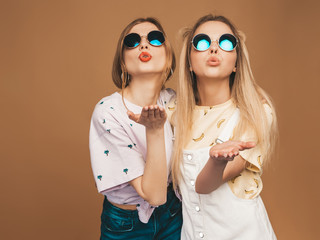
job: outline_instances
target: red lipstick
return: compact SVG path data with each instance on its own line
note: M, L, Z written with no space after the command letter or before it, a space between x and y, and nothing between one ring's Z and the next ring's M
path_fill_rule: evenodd
M207 61L207 64L210 66L216 66L220 65L220 62L218 58L214 56L210 57Z
M147 61L151 60L152 56L147 52L143 52L139 55L139 59L143 62L149 62Z

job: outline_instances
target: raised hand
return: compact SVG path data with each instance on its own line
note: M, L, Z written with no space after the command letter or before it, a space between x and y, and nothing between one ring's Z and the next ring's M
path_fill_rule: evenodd
M145 169L143 175L132 180L130 183L141 197L152 205L161 205L166 202L167 188L167 165L165 145L165 141L164 124L166 120L166 113L164 108L154 105L143 107L140 114L135 114L129 110L127 113L129 118L137 123L144 125L146 128L146 143L147 148Z
M127 113L129 118L134 121L145 126L146 128L151 129L161 129L163 126L166 120L167 115L164 108L157 105L149 105L151 106L146 106L142 108L141 114L134 114L133 112L129 111Z
M239 155L239 151L241 151L255 147L255 143L253 142L232 141L231 141L229 141L219 144L216 145L211 148L209 152L210 158L222 161L232 161L235 157Z

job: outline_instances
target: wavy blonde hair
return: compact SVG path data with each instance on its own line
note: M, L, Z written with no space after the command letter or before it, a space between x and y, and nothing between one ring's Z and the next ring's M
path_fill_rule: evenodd
M172 165L172 177L175 188L181 179L180 167L182 159L182 152L189 138L193 122L193 112L198 101L199 97L197 86L197 81L194 72L190 72L190 55L192 44L192 39L197 28L204 23L210 21L219 21L228 25L238 40L238 44L236 48L237 56L236 65L237 71L231 74L229 80L229 84L231 92L231 98L240 110L240 119L238 124L234 131L233 140L239 140L242 134L250 129L253 129L257 142L261 147L264 158L264 163L268 162L275 148L278 133L276 116L274 108L270 98L267 94L256 82L253 76L249 61L248 52L244 42L245 38L244 34L238 31L232 23L228 19L223 16L216 16L209 14L199 19L192 28L185 28L183 35L183 44L180 57L180 64L177 94L177 106L176 111L173 116L173 121L175 123L175 142ZM273 118L271 128L267 118L264 106L265 103L269 105L271 109Z

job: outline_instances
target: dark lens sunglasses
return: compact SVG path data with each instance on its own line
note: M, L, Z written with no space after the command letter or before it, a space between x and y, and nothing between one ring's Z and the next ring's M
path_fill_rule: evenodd
M164 43L165 39L164 34L160 31L155 30L148 33L147 36L140 36L139 34L135 33L131 33L127 35L126 36L124 39L124 45L129 48L134 48L138 46L139 46L142 37L147 37L148 42L153 46L160 46Z
M200 33L202 34L198 34L193 38L192 43L193 47L198 51L205 51L210 48L212 42L217 42L219 47L223 50L226 51L231 51L235 49L237 45L238 41L236 37L234 35L230 34L224 34L220 36L218 40L212 41L211 39L208 35L204 34Z

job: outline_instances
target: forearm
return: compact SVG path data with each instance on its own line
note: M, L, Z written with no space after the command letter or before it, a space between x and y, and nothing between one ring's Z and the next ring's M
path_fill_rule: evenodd
M225 161L216 161L210 158L209 159L197 177L195 185L195 189L197 193L204 194L210 193L211 192L218 188L223 182L223 177L224 169L226 168L227 162Z
M147 147L146 162L143 176L136 178L130 182L140 196L151 204L156 206L164 204L166 202L167 190L167 167L165 143L164 130L164 126L166 119L166 115L165 111L162 107L154 106L147 106L142 109L141 115L136 115L129 111L128 112L129 118L145 126L146 128L146 135Z
M161 205L166 202L167 188L167 166L165 146L164 133L163 127L160 129L154 130L146 129L147 150L146 163L143 176L141 178L140 186L141 190L140 195L141 196L152 205Z
M196 192L202 194L206 194L210 193L215 190L224 183L237 176L245 169L246 161L240 156L236 156L233 161L217 161L213 159L209 159L207 163L199 174L197 178L195 188L196 186Z

